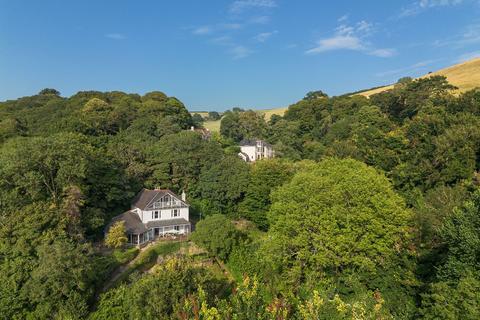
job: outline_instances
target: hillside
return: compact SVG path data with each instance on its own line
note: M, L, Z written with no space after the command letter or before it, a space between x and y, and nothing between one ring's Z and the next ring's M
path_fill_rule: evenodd
M476 58L444 69L439 70L435 72L422 76L422 78L434 75L441 75L446 76L449 82L459 88L459 92L464 92L472 89L476 87L480 87L480 58ZM365 91L356 94L362 95L368 97L374 94L382 92L393 88L393 85L389 85L383 87Z

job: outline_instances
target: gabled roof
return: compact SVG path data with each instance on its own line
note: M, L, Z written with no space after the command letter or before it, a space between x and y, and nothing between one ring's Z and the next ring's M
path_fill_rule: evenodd
M245 161L249 162L250 160L249 155L244 152L239 152L239 154L238 152L239 156L241 156Z
M258 140L249 139L245 139L240 142L240 146L256 146L256 141Z
M238 144L241 146L257 146L258 141L259 142L265 146L267 146L271 147L271 145L267 142L265 140L257 139L244 139Z
M105 231L108 232L109 228L117 222L120 221L124 221L125 223L126 232L130 234L139 234L143 233L147 231L147 229L141 220L137 213L136 213L132 211L128 211L116 216L115 216L107 226Z
M143 210L149 206L153 201L162 197L167 194L168 194L179 200L182 200L177 195L170 190L166 189L157 189L151 190L143 188L137 195L132 202L132 206L140 209ZM185 205L187 205L186 202Z

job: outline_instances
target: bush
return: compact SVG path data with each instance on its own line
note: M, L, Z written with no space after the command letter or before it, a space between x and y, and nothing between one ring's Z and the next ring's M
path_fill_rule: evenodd
M121 250L123 249L117 249L113 251L113 256L118 263L120 264L124 264L132 260L138 255L139 251L138 247L135 247L127 249Z

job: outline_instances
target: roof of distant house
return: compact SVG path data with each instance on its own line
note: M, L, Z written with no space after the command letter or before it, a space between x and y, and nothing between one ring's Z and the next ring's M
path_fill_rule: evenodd
M242 146L255 146L257 145L257 141L260 141L264 143L265 145L270 146L271 146L270 144L263 140L259 139L245 139L241 141L239 145Z

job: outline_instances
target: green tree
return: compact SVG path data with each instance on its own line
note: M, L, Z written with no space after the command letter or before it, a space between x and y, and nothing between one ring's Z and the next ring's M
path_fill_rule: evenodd
M327 159L314 166L309 166L297 173L291 180L273 193L272 204L269 214L271 225L269 232L270 240L264 245L265 258L271 261L291 288L297 289L303 286L310 288L317 286L321 278L323 283L336 286L338 290L352 290L353 283L357 281L367 287L372 286L381 290L389 304L389 308L396 308L397 312L411 312L414 304L407 294L408 286L402 289L402 283L415 282L410 265L403 265L402 280L395 277L397 268L404 263L409 254L412 214L410 210L406 209L404 201L396 194L387 178L382 174L360 162L353 160ZM387 291L397 296L388 297Z
M60 92L55 89L50 88L46 88L42 90L39 93L39 95L52 95L59 96L60 94Z
M202 210L204 214L218 213L234 215L237 211L237 207L244 197L247 189L249 174L249 165L243 161L236 155L229 155L224 157L216 163L202 170L196 189L199 198L202 199Z
M195 127L202 127L204 122L204 119L200 114L196 113L192 116L192 121Z
M216 121L221 119L221 115L217 112L215 111L211 111L209 112L208 113L208 119L212 121Z
M304 98L304 100L313 100L321 98L328 98L328 95L322 91L320 90L316 91L312 91L308 92Z
M110 227L107 234L105 239L105 243L108 247L113 248L121 248L125 245L127 241L125 224L124 221L118 221Z
M228 257L232 250L238 243L241 237L241 232L236 229L231 220L222 215L214 215L206 217L204 220L199 221L196 226L195 232L193 232L191 238L195 243L209 251L212 255L216 256L225 261Z
M273 190L288 181L294 173L293 164L288 162L277 159L273 159L269 160L265 160L254 163L251 168L249 182L246 191L245 199L241 202L240 211L241 215L253 222L260 228L264 230L268 229L268 224L267 213L270 207L270 195Z

